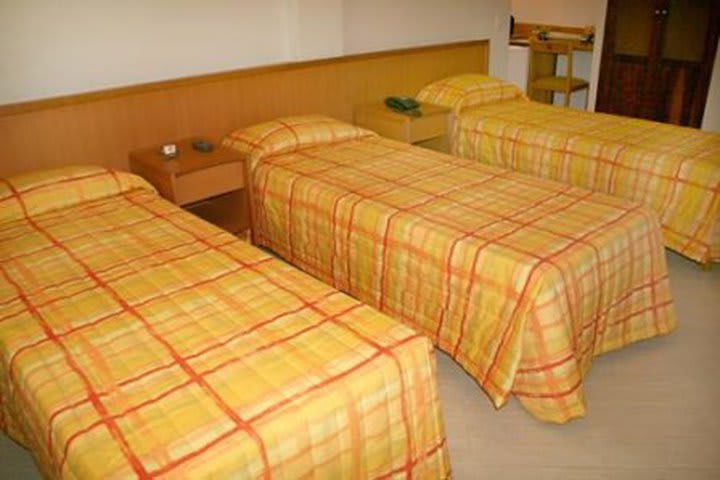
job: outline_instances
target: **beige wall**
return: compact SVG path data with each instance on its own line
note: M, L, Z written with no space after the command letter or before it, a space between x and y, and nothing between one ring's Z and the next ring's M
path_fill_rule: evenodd
M605 11L606 0L511 0L511 9L517 21L533 21L561 25L584 25L593 24L597 26L604 21L604 14L601 22L597 22L599 10Z
M62 0L0 0L0 105L8 103L253 66L458 40L490 38L491 42L491 71L498 76L505 74L509 0L327 0Z

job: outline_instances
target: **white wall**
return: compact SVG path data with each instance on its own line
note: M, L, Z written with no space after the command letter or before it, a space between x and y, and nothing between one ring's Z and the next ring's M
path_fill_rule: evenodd
M529 70L529 49L524 46L517 46L511 45L508 47L507 74L504 78L508 81L515 84L519 88L524 91L526 90Z
M355 53L418 45L486 38L490 38L490 73L499 76L505 76L507 65L507 51L510 9L509 0L346 0L344 9L345 33L345 53Z
M0 0L0 104L36 99L252 66L467 39L491 39L491 73L505 75L509 0L203 0Z
M289 15L291 19L291 27L286 34L291 59L300 60L341 56L344 52L343 13L343 0L289 0ZM272 34L272 31L265 34Z
M720 132L720 40L719 40L716 53L706 105L701 128L709 131Z
M45 97L232 69L238 67L280 62L290 59L285 36L271 33L287 31L289 22L286 0L62 0L0 0L0 104Z

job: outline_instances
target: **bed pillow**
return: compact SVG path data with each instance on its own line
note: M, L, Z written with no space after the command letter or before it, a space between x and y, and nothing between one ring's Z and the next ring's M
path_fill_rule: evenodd
M321 115L307 115L282 118L259 124L232 132L222 141L224 145L242 153L249 157L251 168L255 167L259 159L267 156L290 152L317 145L347 141L369 136L377 136L374 132Z
M138 176L98 166L69 166L60 168L32 172L8 178L0 178L0 223L7 222L78 204L83 202L120 194L135 189L146 189L154 192L154 187Z
M516 99L527 99L523 91L513 84L497 78L479 74L462 74L433 82L423 88L416 97L420 101L444 106L450 108L456 113L468 107Z

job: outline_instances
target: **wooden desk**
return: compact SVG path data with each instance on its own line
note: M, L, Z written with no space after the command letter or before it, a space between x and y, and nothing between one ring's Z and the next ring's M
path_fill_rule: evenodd
M593 40L587 41L581 40L581 36L587 33L589 27L580 27L531 23L521 23L515 23L513 33L510 39L510 44L520 46L529 46L529 38L534 32L543 31L548 33L550 39L554 38L559 39L564 38L573 40L573 49L579 51L592 51L594 44Z
M532 23L516 23L509 45L520 46L530 48L529 36L536 35L538 31L547 32L550 41L557 39L570 41L574 51L592 52L594 47L593 41L583 41L581 37L588 32L588 28ZM534 72L528 71L528 82L533 75L540 77L554 76L557 69L557 54L552 53L536 52L529 51L527 56L534 55L532 62ZM533 92L526 86L529 97L533 100L544 103L552 103L552 91L539 91Z
M573 40L573 49L577 51L585 51L592 52L594 47L594 42L586 42L577 40ZM519 46L529 47L529 37L522 37L514 36L510 38L510 45Z

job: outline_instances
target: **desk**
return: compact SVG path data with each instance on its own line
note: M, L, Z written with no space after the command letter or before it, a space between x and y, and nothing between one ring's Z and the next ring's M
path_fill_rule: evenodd
M545 32L552 38L559 38L574 39L573 46L574 50L593 51L593 42L592 38L589 42L581 41L581 37L594 30L593 27L579 27L520 22L515 24L510 40L510 45L525 46L529 46L529 37L539 31Z
M591 69L591 56L594 46L593 42L582 41L580 36L587 32L587 28L540 24L534 23L516 23L512 36L509 42L511 48L523 47L528 49L527 57L529 60L529 37L539 31L547 32L551 39L556 38L568 39L572 42L573 50L590 54L587 59L581 59L581 56L576 56L573 68L575 72L581 74L577 76L590 79ZM558 54L535 52L533 62L535 76L548 76L555 75L558 69ZM544 103L552 103L552 92L546 91L538 91L529 95L532 100ZM529 92L527 81L532 72L528 72L527 65L523 67L514 67L517 72L523 72L524 80L522 86Z
M577 51L585 51L592 52L594 47L593 42L586 42L577 40L573 40L573 49ZM510 45L515 46L520 46L529 47L529 37L522 37L514 36L510 38Z

